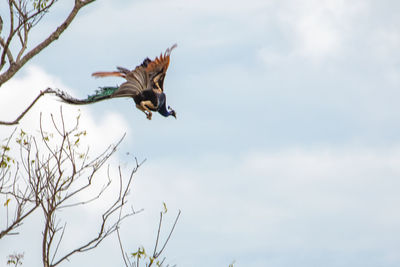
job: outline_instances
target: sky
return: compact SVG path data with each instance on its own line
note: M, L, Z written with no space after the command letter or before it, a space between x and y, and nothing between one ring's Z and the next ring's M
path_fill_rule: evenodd
M133 68L146 57L153 58L175 43L179 45L173 52L164 85L168 104L177 111L177 120L156 115L149 122L131 99L117 99L80 107L64 105L51 96L44 96L21 123L22 128L37 132L40 112L47 116L58 113L61 104L67 121L72 123L79 110L88 135L85 141L97 154L126 133L124 141L110 164L116 168L119 163L127 173L134 165L134 157L146 161L137 172L129 199L136 209L145 209L122 224L121 232L127 251L135 251L140 244L150 249L154 243L159 213L165 201L168 207L164 231L168 231L179 209L182 214L165 254L169 263L179 266L227 266L234 261L236 266L298 266L382 266L400 266L400 215L398 208L400 201L400 108L398 101L400 94L400 2L368 0L250 0L246 1L208 0L126 0L97 1L84 9L60 38L26 65L20 73L0 88L0 120L13 120L38 93L49 86L61 89L79 98L85 98L100 86L120 84L120 79L93 79L91 72L113 70L117 66ZM14 250L25 251L25 265L40 266L40 220L34 217L22 227L20 236L12 236L0 244L0 263ZM64 266L123 266L116 236L105 241L98 249L71 258ZM93 232L94 216L103 207L101 203L68 215L70 235L86 238ZM74 1L60 1L31 35L31 46L38 42L64 19ZM1 127L2 140L13 128ZM63 250L75 243L66 240Z

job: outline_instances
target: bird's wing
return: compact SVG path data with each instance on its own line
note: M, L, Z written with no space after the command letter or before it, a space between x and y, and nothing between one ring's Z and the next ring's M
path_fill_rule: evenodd
M149 88L150 85L148 76L146 72L144 67L141 65L139 66L138 66L132 71L127 72L127 70L119 67L118 69L125 72L125 78L127 81L120 86L120 87L114 94L115 97L121 97L130 96L132 97L137 95Z
M140 65L135 68L135 69L131 71L125 68L117 67L118 71L110 72L96 72L91 75L97 77L104 77L113 76L125 78L127 81L119 86L118 90L115 91L112 95L112 97L133 97L139 94L143 91L150 87L149 79L144 66Z
M163 92L163 84L166 73L167 70L169 65L170 59L170 55L173 49L177 47L177 44L174 44L173 46L167 49L164 53L164 54L161 53L159 57L157 57L152 61L148 62L146 67L146 71L148 75L150 83L151 83L151 87L155 89L161 89Z
M113 76L125 78L127 81L120 86L118 90L113 93L112 97L133 97L137 95L146 90L159 89L163 92L163 84L165 75L169 65L171 51L178 45L174 44L174 45L166 50L163 55L162 52L159 57L157 57L153 60L145 59L142 64L136 67L135 69L131 71L125 68L117 67L118 71L108 72L96 72L91 75L97 77L102 77Z

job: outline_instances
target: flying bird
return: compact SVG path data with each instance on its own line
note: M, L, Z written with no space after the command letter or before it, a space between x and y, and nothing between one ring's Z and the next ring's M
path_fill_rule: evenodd
M63 102L76 105L89 104L108 99L124 97L129 97L133 98L137 108L146 114L147 119L151 120L152 116L152 112L157 112L165 117L172 116L176 118L176 113L173 109L166 105L166 97L163 86L165 77L170 61L170 55L173 49L178 46L175 44L153 60L147 58L138 66L135 69L131 70L121 67L117 67L117 71L105 72L96 72L91 75L95 77L107 77L111 76L123 78L127 80L118 87L102 87L92 95L88 96L87 99L77 99L70 96L61 90L54 93L62 99Z

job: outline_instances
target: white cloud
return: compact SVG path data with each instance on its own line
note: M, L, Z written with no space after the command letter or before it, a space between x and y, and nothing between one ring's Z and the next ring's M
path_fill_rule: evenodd
M326 58L332 58L336 56L340 53L345 40L350 34L354 34L353 19L358 16L362 15L367 9L367 5L361 1L354 1L350 4L345 1L325 0L321 1L311 0L304 0L302 1L285 1L278 7L277 16L281 23L282 29L291 41L294 48L294 53L307 58L314 62L318 62Z
M390 26L386 27L387 28L379 27L372 30L371 35L367 40L367 43L370 48L372 52L369 56L374 60L376 60L376 64L381 70L385 72L384 76L385 80L397 88L400 83L400 70L398 66L399 62L399 53L398 48L400 45L400 34L397 29L395 29Z
M178 226L176 240L186 239L184 233L191 233L191 241L198 247L207 247L211 238L214 246L208 250L188 250L183 252L184 256L178 256L184 262L180 265L187 265L191 259L204 258L206 254L212 259L229 255L239 263L246 262L246 266L258 266L243 258L255 251L263 254L261 261L265 264L270 260L268 255L280 254L285 256L280 266L285 266L291 262L290 257L297 257L296 253L302 251L306 263L310 264L314 263L312 254L318 251L327 257L335 251L344 264L350 255L367 252L381 254L375 261L384 265L394 252L400 233L397 229L400 219L397 209L400 199L396 190L400 184L400 147L384 150L364 148L344 149L322 147L313 149L293 149L254 153L239 157L220 156L210 156L191 162L181 159L158 162L148 162L146 167L138 174L136 199L136 203L153 211L164 200L171 206L170 210L182 208L184 224ZM207 261L206 266L214 266L212 262ZM181 249L174 246L173 251Z
M86 36L88 31L95 40L102 40L105 32L112 37L107 40L108 44L118 40L118 49L128 47L137 51L141 48L154 48L157 53L172 42L177 42L193 49L199 48L232 46L238 43L248 42L249 38L242 36L252 34L252 38L263 33L267 17L266 13L273 1L251 0L244 4L240 1L230 1L226 0L216 1L184 1L180 0L160 1L136 1L123 4L123 7L113 2L99 2L96 8L90 11L87 16L78 18L78 23L85 25L85 29L74 29L79 35ZM112 24L101 18L113 18ZM119 40L124 36L123 43Z

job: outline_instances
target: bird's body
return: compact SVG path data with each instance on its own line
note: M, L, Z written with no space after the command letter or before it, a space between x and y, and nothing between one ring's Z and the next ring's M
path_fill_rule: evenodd
M57 94L64 102L72 104L88 104L112 98L129 97L133 98L137 108L144 112L149 120L152 116L152 112L158 112L165 117L172 116L176 117L176 112L166 105L166 96L163 87L164 80L170 61L170 53L176 46L176 44L157 57L153 60L146 58L143 63L131 71L125 68L117 67L117 71L107 72L96 72L91 75L95 77L107 77L112 76L125 78L127 80L118 87L103 87L94 94L83 100L73 98L62 92L57 92Z

